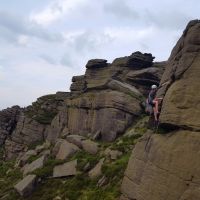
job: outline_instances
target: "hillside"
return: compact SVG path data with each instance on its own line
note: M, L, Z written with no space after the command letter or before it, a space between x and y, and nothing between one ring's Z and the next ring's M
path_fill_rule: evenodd
M94 59L87 61L85 74L81 76L73 76L70 92L60 92L38 98L33 104L23 109L17 106L0 111L0 155L1 159L0 172L0 199L5 200L17 199L66 200L110 200L114 199L127 200L196 200L200 198L199 181L199 168L200 160L198 156L200 140L199 136L200 126L200 110L199 106L200 98L199 87L200 67L200 20L194 20L189 23L183 33L166 62L153 62L154 58L150 53L135 52L129 56L117 58L111 63L103 59ZM160 85L157 96L163 98L160 116L160 124L156 133L144 111L144 103L152 84Z

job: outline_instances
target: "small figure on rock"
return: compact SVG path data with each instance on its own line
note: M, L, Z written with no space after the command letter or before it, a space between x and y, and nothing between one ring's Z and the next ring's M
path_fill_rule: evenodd
M156 85L152 85L147 99L146 100L146 112L150 113L151 116L153 113L154 117L154 118L156 126L157 126L158 122L159 114L159 104L161 100L162 102L162 98L160 98L156 97L156 93L158 89L158 87Z

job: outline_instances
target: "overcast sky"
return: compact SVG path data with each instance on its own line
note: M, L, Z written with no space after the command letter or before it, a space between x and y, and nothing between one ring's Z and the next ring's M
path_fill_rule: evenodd
M96 58L103 58L108 60L108 62L112 62L114 58L130 55L134 51L139 51L151 53L156 57L156 61L167 60L172 49L189 20L199 18L200 0L169 0L165 1L157 0L94 0L0 0L0 109L12 106L17 104L23 107L28 105L35 101L37 97L59 91L69 91L72 76L85 73L85 65L89 59Z

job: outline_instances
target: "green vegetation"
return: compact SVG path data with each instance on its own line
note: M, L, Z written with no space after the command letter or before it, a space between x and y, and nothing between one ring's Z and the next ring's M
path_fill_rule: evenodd
M36 102L32 103L32 106L27 107L27 109L25 112L25 113L28 117L33 119L42 124L50 124L51 122L58 112L57 108L60 103L60 101L56 99L56 95L48 95L38 98Z
M41 156L39 155L33 155L29 157L27 161L27 163L31 163L36 160Z
M45 142L43 141L37 141L33 143L32 142L29 146L28 144L28 150L34 149L38 146L43 144Z
M72 159L72 160L77 159L78 165L77 167L79 171L83 171L83 170L87 163L89 163L90 167L91 168L92 168L97 164L100 159L100 156L98 155L92 155L86 152L82 151L78 152Z
M34 174L41 178L44 178L42 179L52 176L53 172L53 168L57 165L63 164L66 161L60 160L56 160L53 158L49 158L46 162L43 168L41 168L37 169L30 174Z
M102 170L103 174L108 178L111 180L112 179L116 177L116 175L118 180L122 179L124 172L128 163L129 157L130 157L130 153L126 154L124 154L121 158L111 163L104 164Z
M117 150L123 152L123 153L127 153L132 149L134 144L135 144L136 139L140 138L143 135L139 134L135 134L137 135L127 136L125 136L121 138L122 139L116 141L116 142L111 145L111 149L113 150Z
M22 173L20 172L19 168L14 168L14 162L6 162L0 161L0 198L7 194L9 192L13 190L13 185L17 183L22 177ZM10 198L9 196L14 194L9 193L8 199L7 197L6 200L9 200ZM14 198L12 199L14 200Z

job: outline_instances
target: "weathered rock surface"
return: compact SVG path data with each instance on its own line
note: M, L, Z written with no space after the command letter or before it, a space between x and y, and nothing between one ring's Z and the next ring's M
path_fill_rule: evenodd
M99 177L102 173L102 167L105 159L103 157L91 171L90 170L88 174L90 178L94 178Z
M89 153L92 154L96 154L98 151L98 144L90 140L85 140L82 142L82 146L83 150L84 150Z
M11 135L12 131L15 129L20 113L23 110L18 106L13 106L13 107L5 109L1 111L0 112L0 146L3 145L7 137Z
M56 156L56 159L64 160L68 158L78 151L80 149L75 145L73 144L68 142L65 140L63 140L60 145L58 152Z
M70 135L68 136L67 136L66 140L71 143L79 147L80 148L82 148L82 141L86 139L85 137L78 135Z
M164 97L163 103L160 116L160 123L167 132L163 135L153 134L146 134L136 146L132 153L128 166L126 170L121 189L123 194L120 200L131 200L135 199L140 200L159 200L163 199L168 200L193 200L200 199L200 172L199 168L200 162L199 156L200 148L200 106L199 108L200 96L199 90L200 84L199 80L200 74L200 20L194 20L189 23L186 29L173 50L167 64L166 69L163 75L157 97Z
M14 187L19 194L24 197L26 197L32 193L35 188L36 184L36 175L29 175L27 176L22 180L14 186Z
M198 196L198 188L200 188L200 172L199 168L200 162L199 157L200 147L200 132L194 132L186 131L182 131L174 132L168 135L146 135L136 146L129 161L129 162L122 185L122 192L128 199L147 200L158 200L162 199L171 200L183 199L186 195L188 200L193 198L191 196Z
M61 165L55 166L53 172L53 177L55 178L60 177L64 177L76 175L77 171L76 170L77 164L77 160L73 160L73 161L68 162Z
M23 174L26 175L29 173L34 171L35 170L43 167L45 163L47 157L43 155L44 156L42 156L36 160L29 164L26 164L23 169Z
M186 29L176 45L173 50L170 57L161 81L161 85L163 85L158 92L157 96L164 96L162 111L160 117L160 121L164 124L170 126L186 127L191 130L200 130L200 103L200 89L199 91L200 83L199 79L200 75L200 20L194 20L189 23Z

